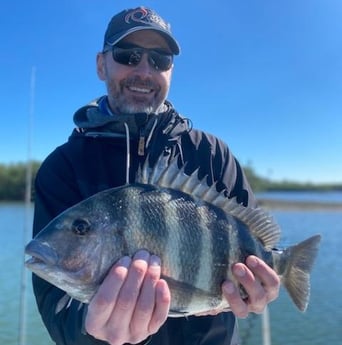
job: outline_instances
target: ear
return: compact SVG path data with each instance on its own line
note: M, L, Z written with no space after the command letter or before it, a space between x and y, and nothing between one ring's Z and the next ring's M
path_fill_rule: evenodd
M105 68L105 57L103 53L98 53L96 59L97 70L97 74L99 78L99 79L104 81L106 79Z

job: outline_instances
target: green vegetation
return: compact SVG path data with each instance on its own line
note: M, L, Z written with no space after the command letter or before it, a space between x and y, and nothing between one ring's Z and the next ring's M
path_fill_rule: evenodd
M6 164L0 164L0 201L24 201L25 199L26 179L27 163ZM33 182L41 162L33 161L31 162L32 172L32 182Z
M342 191L342 184L323 184L305 183L301 183L293 181L289 181L285 180L280 182L273 181L269 179L261 177L256 175L253 169L249 166L243 168L248 180L251 185L252 189L256 192L275 191Z
M25 197L26 171L27 167L27 163L18 163L14 164L0 164L0 201L24 201ZM342 191L342 183L338 185L334 184L328 184L320 185L309 183L306 184L288 181L276 182L270 180L256 175L252 167L248 166L243 168L252 187L255 192L268 191L321 191L338 190ZM33 181L41 163L33 160L32 165L32 181Z

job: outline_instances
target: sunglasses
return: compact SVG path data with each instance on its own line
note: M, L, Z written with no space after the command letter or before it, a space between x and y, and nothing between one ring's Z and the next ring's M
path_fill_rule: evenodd
M120 64L130 66L137 66L140 62L144 53L148 54L148 61L150 66L156 70L163 71L167 71L172 67L173 61L173 55L164 51L155 49L148 49L133 45L123 46L114 45L114 46L108 48L103 50L103 54L104 53L112 49L112 56L114 61Z

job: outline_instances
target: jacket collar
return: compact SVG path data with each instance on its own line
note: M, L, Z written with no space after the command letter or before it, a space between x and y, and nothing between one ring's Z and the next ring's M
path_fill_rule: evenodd
M191 131L190 121L184 118L177 113L172 105L169 101L165 101L164 111L157 114L148 114L144 113L130 114L114 114L110 111L107 100L107 96L103 96L98 98L76 111L73 118L75 124L78 132L86 133L90 135L95 132L97 136L102 132L105 136L113 134L109 136L120 136L125 135L125 124L128 126L131 137L135 137L141 135L141 131L149 132L157 127L161 127L163 134L172 137L178 136L185 132Z

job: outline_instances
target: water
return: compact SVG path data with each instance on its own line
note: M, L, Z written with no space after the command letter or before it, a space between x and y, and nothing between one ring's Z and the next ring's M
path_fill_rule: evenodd
M12 204L0 204L0 285L0 344L15 345L19 344L19 333L21 282L24 242L25 242L24 235L26 213L24 205L14 203ZM48 334L43 325L37 310L34 299L30 279L31 276L28 272L25 282L27 284L26 295L26 310L25 345L50 345L54 344L50 339ZM32 221L32 209L31 207L27 221L30 233Z
M342 287L342 257L338 254L342 245L342 212L332 211L274 211L273 214L282 228L282 244L287 245L300 241L316 233L322 234L323 238L320 252L312 274L312 280L311 301L307 311L303 314L296 310L286 293L282 290L278 300L272 303L269 308L270 314L272 345L309 345L340 344L342 337L342 301L341 297ZM21 204L0 204L0 331L0 344L13 345L18 345L20 283L23 255L23 234L25 215L25 207ZM30 280L30 274L28 274L26 328L26 345L53 345L42 323L35 305ZM240 320L240 327L244 345L261 345L261 316L251 316L244 320ZM29 223L32 223L32 211L31 209Z
M296 200L294 201L309 202L317 202L342 203L342 191L330 191L322 192L306 191L302 192L294 191L288 192L273 192L257 193L257 197L261 199L280 200L291 201Z

